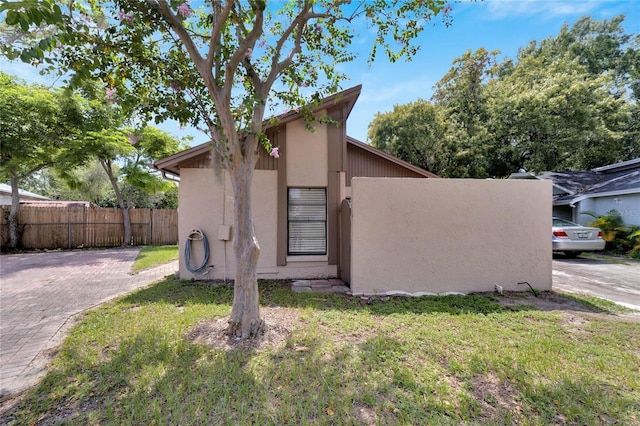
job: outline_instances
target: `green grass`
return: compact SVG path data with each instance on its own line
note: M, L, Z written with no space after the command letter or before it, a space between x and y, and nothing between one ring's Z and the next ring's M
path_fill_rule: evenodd
M177 259L179 254L177 245L169 245L165 246L143 246L140 251L132 267L132 271L137 272L146 269Z
M9 413L0 417L1 424L112 424L345 425L368 424L393 425L615 424L640 425L640 323L622 320L588 301L578 306L598 312L566 311L540 311L530 306L503 308L494 295L376 299L366 301L352 297L311 293L296 294L277 282L261 283L261 306L294 308L301 317L283 345L262 350L219 350L191 342L187 334L199 322L229 315L233 296L232 287L167 280L89 312L65 341L42 383L30 392Z

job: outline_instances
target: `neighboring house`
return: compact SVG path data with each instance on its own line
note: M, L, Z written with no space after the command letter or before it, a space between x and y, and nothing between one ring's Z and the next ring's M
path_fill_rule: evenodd
M10 185L4 184L0 184L0 205L12 205L12 189ZM19 198L21 202L24 201L49 200L49 198L25 190L19 189Z
M625 225L640 225L640 158L597 168L587 171L575 171L545 172L539 175L535 175L531 173L513 173L508 179L546 179L553 181L553 215L582 224L586 224L595 219L584 212L589 212L599 216L615 212L620 215Z
M279 159L272 158L261 146L252 185L252 205L255 230L261 249L258 265L258 273L261 278L341 277L345 248L341 246L340 205L351 196L351 180L355 177L387 177L432 178L437 176L347 136L347 119L361 91L360 85L323 100L315 110L317 116L328 116L339 125L314 123L314 132L308 131L300 114L294 111L278 116L276 125L267 125L265 131L272 145L279 148ZM168 178L180 178L179 196L180 278L225 279L235 275L235 260L230 242L233 219L233 194L229 177L224 171L214 166L209 142L154 162L154 166ZM192 274L186 268L184 249L188 237L194 229L201 230L208 238L210 249L209 265L214 265L204 275ZM203 258L202 244L193 242L191 266L199 266Z

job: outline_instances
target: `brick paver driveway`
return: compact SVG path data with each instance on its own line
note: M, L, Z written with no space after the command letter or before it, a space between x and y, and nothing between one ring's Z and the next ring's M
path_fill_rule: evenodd
M64 334L63 326L74 315L118 296L149 284L175 272L178 268L176 261L133 275L129 274L130 268L138 253L138 248L118 249L111 249L21 254L0 256L0 400L24 390L35 383L44 372L46 366L41 352L56 345Z

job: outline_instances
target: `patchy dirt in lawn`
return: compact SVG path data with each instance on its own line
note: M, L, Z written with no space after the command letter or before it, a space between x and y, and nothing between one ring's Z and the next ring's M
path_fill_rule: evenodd
M262 350L269 347L282 347L293 330L301 324L300 312L295 308L275 307L261 307L261 313L265 319L265 330L263 334L255 339L246 340L230 338L225 334L228 317L209 319L200 322L187 333L188 339L196 343L205 344L214 349L228 350L241 349ZM590 316L613 318L626 321L640 322L640 313L609 314L557 293L549 292L540 293L537 297L530 293L518 292L506 292L497 298L501 305L507 307L530 306L535 309L543 311L559 311L565 318L565 326L572 331L579 333L590 320ZM335 335L334 339L343 343L359 343L376 332L361 329L362 333ZM294 348L294 350L305 350L305 348Z
M499 301L501 305L506 307L525 306L531 306L542 311L548 311L565 310L583 312L596 312L596 310L577 301L557 293L547 292L539 293L537 297L530 293L518 292L505 292L504 295L498 296Z
M214 349L232 350L237 349L241 349L262 350L269 347L279 348L284 344L294 328L299 325L300 319L300 314L297 309L278 307L260 307L261 314L265 320L264 333L256 338L247 340L234 338L231 338L225 334L228 318L224 317L199 322L187 335L188 339L196 343L204 344Z
M518 411L518 403L513 396L519 394L508 381L502 381L493 374L475 376L472 380L472 387L474 396L480 405L482 417L492 418L498 410L511 411Z
M563 317L562 325L569 331L576 334L583 333L592 318L605 318L640 323L640 312L628 312L613 314L608 312L604 312L595 307L592 307L558 293L548 292L541 293L537 297L529 293L514 292L516 293L505 292L505 294L498 297L499 303L504 307L531 306L542 311L558 311Z
M355 404L354 409L355 416L358 420L358 423L362 425L373 426L379 424L379 420L377 415L374 409L370 407L363 405L359 404Z

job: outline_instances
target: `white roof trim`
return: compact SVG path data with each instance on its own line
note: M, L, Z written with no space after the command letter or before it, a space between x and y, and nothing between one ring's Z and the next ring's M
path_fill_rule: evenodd
M592 171L599 172L603 172L612 171L618 169L635 168L632 166L636 166L640 167L640 157L635 159L629 160L617 163L596 168L592 169Z

